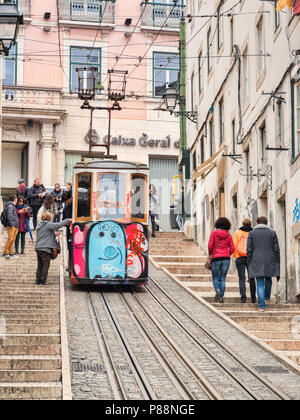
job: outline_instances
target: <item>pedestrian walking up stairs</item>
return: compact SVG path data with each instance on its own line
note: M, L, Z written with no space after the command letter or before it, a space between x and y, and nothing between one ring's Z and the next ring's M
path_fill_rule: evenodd
M33 244L27 239L25 255L17 258L8 260L1 258L0 265L0 399L24 399L28 400L43 399L62 399L62 370L60 324L60 302L59 259L52 263L49 273L48 285L38 287L35 283L36 259Z
M224 304L215 303L214 299L215 293L212 282L211 273L204 268L207 257L194 242L186 239L183 233L159 233L150 243L150 254L152 262L162 269L196 296L204 299L224 314L230 318L250 333L272 347L278 354L287 358L300 365L300 304L276 304L274 295L265 313L258 313L256 304L250 303L250 289L248 285L248 303L244 304L240 303L239 283L237 274L229 274L227 278L227 284Z

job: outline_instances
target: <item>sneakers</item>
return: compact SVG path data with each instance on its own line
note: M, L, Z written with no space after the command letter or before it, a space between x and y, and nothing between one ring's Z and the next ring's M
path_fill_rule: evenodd
M8 254L3 254L3 257L7 259L10 259L10 255Z
M224 304L224 299L222 298L220 298L219 302L220 304Z
M259 312L263 313L267 311L263 308L258 308L258 312Z
M9 258L18 258L18 255L14 254L9 256L11 257Z

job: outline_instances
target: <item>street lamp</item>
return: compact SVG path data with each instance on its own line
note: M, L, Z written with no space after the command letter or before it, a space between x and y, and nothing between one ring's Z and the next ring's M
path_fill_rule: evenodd
M20 25L23 24L23 16L18 12L17 5L15 4L1 3L0 6L0 54L5 54L5 56L8 56L10 48L16 43L16 41Z
M177 89L173 87L168 87L170 88L167 88L165 93L163 97L165 104L166 110L176 117L183 116L184 116L194 123L197 124L198 120L198 116L197 112L193 111L175 111L178 102L179 105L183 105L185 102L180 96Z
M172 112L175 110L177 103L178 97L178 93L176 88L167 88L165 94L163 97L165 104L166 109L171 112Z

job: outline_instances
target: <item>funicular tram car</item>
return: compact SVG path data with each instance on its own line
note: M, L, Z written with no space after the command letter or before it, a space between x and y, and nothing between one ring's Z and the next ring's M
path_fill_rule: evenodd
M82 162L75 165L74 170L73 220L72 231L72 271L71 276L73 284L120 285L146 285L148 281L149 228L148 223L148 180L149 168L144 164L109 160Z

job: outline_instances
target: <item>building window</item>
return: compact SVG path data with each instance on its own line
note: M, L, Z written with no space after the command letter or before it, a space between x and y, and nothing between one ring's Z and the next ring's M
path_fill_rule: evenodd
M201 164L205 162L205 140L204 136L202 136L200 142L200 152Z
M242 83L243 99L244 103L246 103L248 99L249 93L249 78L248 71L249 73L248 58L248 50L246 49L243 55L242 60Z
M277 102L276 115L276 147L279 147L284 145L284 119L284 114L283 103L280 101Z
M210 137L210 156L212 156L215 154L215 150L214 133L214 123L213 118L212 118L209 123Z
M220 5L217 12L217 41L218 51L220 50L223 44L223 28L222 23L223 25L222 18L222 9L223 1L221 1Z
M197 161L196 150L195 150L192 155L192 170L194 173L197 167Z
M202 67L201 69L202 61L202 52L201 52L198 57L198 77L199 89L199 93L203 92L202 91Z
M81 68L86 66L88 69L92 67L97 67L99 74L99 79L101 79L101 49L97 48L91 49L93 48L79 47L71 47L70 56L70 92L73 93L78 91L78 74L76 70L77 68Z
M292 93L292 102L293 114L292 118L293 124L292 148L292 156L293 160L299 156L300 154L300 81L296 82L298 83L294 83Z
M258 76L259 76L263 73L264 69L264 55L263 57L264 51L264 44L263 25L263 21L261 18L261 20L257 27L257 33L258 51L258 55L259 53L258 60Z
M267 137L266 131L266 127L264 123L260 128L260 135L261 153L261 159L262 163L265 163L267 159L265 158L267 158L266 154L267 140L266 135Z
M235 118L232 122L232 154L235 155L236 153L236 143L235 134L236 136Z
M248 149L245 150L245 167L247 176L246 179L247 183L251 182L250 181L250 175L249 177L250 171L250 159L249 146Z
M16 85L17 83L17 45L13 45L9 51L9 55L6 57L4 57L3 68L3 79L2 81L3 85Z
M194 71L191 76L191 111L194 111Z
M276 9L277 7L277 3L275 3L274 6L274 16L275 30L275 32L280 25L280 11L279 13Z
M211 27L208 31L207 36L207 58L208 68L208 72L209 74L212 66L211 63L211 56L210 58L211 52Z
M223 97L219 102L219 135L220 145L223 143L224 139L224 102Z
M179 64L179 55L172 53L166 53L154 52L153 59L153 70L154 78L153 76L154 84L154 97L161 97L165 94L167 87L175 87L177 84L179 72L180 65Z
M231 51L233 50L234 42L234 17L232 17L230 21L230 37L231 47Z

